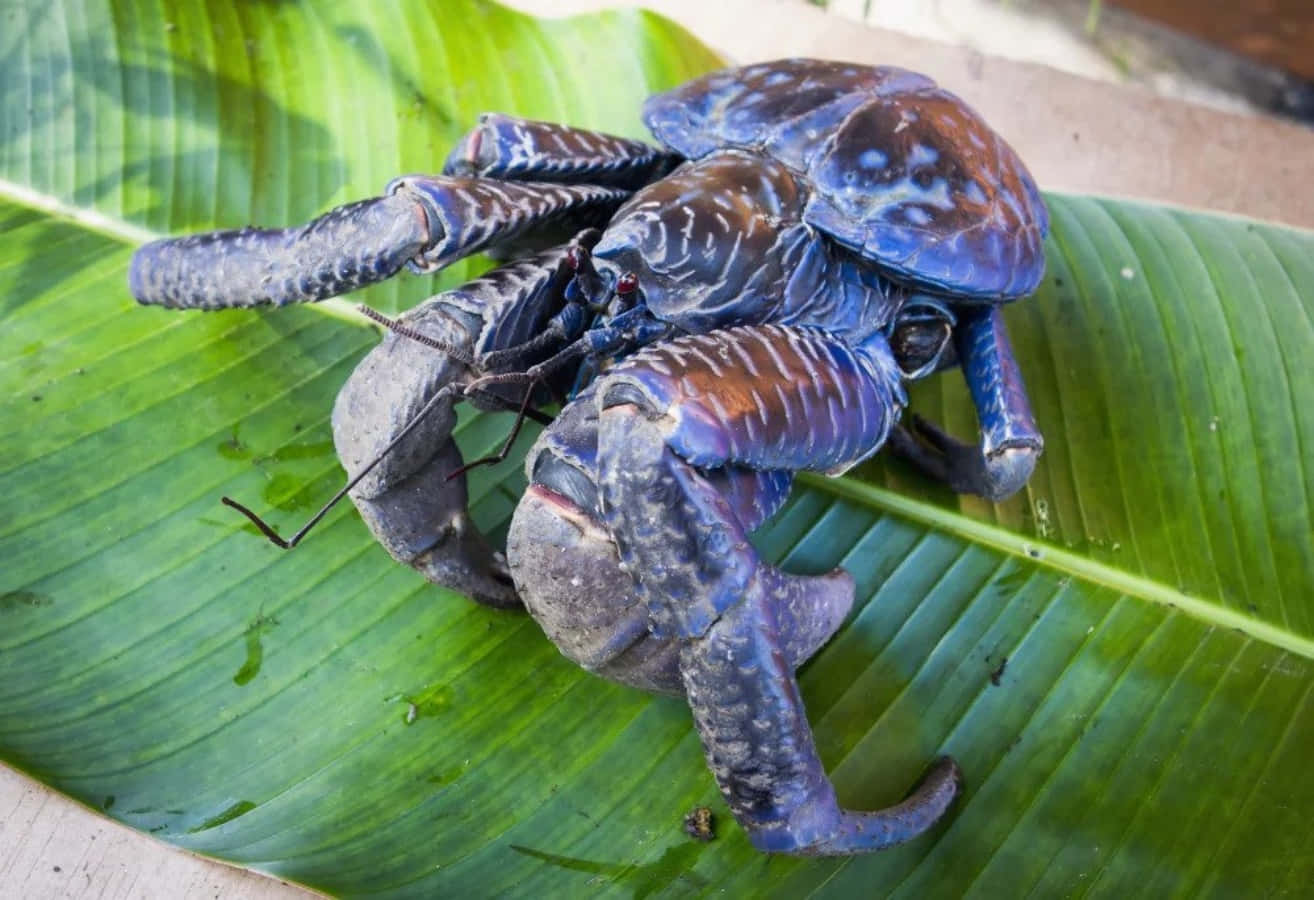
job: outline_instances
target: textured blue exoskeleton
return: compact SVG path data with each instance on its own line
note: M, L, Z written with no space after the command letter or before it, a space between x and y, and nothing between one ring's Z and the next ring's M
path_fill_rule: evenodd
M386 549L433 580L495 605L524 604L566 655L592 671L639 687L686 696L717 781L738 821L762 850L806 854L858 854L908 840L936 823L958 792L959 770L944 758L903 804L870 814L841 809L817 754L793 674L837 629L853 604L853 580L842 570L815 577L790 576L759 558L746 537L784 502L796 471L841 473L887 444L956 490L1001 499L1025 484L1042 446L999 312L1000 303L1034 292L1043 274L1047 214L1033 181L1013 151L960 100L914 72L807 60L788 60L713 73L648 101L643 116L661 146L493 114L460 141L440 176L410 176L392 181L385 196L339 208L301 228L221 232L149 244L134 257L130 286L140 301L193 309L318 300L391 275L403 266L427 272L483 248L512 261L405 314L339 394L332 421L339 457L356 480L350 495ZM505 555L491 548L467 514L460 455L451 439L454 402L464 397L485 408L510 408L555 397L566 403L528 455L530 487L513 517ZM982 440L966 445L919 419L901 426L906 381L957 365L963 370L978 413Z

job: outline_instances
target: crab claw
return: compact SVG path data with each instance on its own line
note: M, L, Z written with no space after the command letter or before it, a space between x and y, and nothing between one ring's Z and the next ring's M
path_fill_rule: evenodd
M462 456L452 438L456 423L454 404L489 359L510 346L516 358L537 340L530 336L550 334L571 272L566 260L577 244L569 244L507 264L463 286L440 294L388 323L390 332L358 365L337 396L332 417L335 446L343 466L356 481L350 495L374 535L394 558L415 568L431 580L489 605L507 607L520 605L503 554L489 544L470 517ZM512 391L493 390L471 398L479 407L514 410L528 399L523 389ZM576 238L586 245L597 236L586 232ZM550 353L554 346L550 340L541 351Z
M495 607L513 607L519 604L502 556L491 547L468 516L465 478L448 478L463 465L461 453L450 437L456 420L452 396L439 398L437 404L421 413L443 387L469 377L466 365L401 335L391 333L356 368L337 396L332 417L335 445L342 464L351 475L375 464L351 491L351 497L375 537L394 558L420 571L428 579ZM439 306L421 307L404 317L409 327L456 346L469 345L469 335L459 321ZM409 426L413 426L400 443L385 452L385 448Z
M595 674L644 690L670 694L683 693L678 670L678 642L656 638L649 633L647 608L639 596L632 577L624 571L611 538L601 523L571 499L542 484L531 485L518 505L508 535L508 554L523 603L548 636L567 658Z

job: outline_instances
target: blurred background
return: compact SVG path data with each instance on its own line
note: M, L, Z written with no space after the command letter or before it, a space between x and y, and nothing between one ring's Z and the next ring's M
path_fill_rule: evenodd
M1042 64L1086 78L1144 86L1160 94L1229 111L1269 113L1314 125L1314 3L1304 0L1252 0L1242 3L1198 2L1194 0L1122 0L1116 4L1097 0L804 0L835 15L863 23L967 48L985 55Z

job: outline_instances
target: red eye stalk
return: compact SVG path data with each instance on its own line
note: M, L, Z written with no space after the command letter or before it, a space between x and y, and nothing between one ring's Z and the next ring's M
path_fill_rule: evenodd
M586 265L589 258L589 250L577 244L569 247L566 252L566 262L570 269L577 272Z

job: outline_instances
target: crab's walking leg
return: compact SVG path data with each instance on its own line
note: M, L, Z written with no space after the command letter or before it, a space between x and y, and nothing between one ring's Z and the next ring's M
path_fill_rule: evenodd
M139 302L176 308L213 309L322 300L393 276L404 265L423 272L436 270L458 259L556 221L583 222L608 215L629 195L624 189L602 186L506 182L493 179L416 175L393 180L384 196L343 205L298 228L226 230L150 242L135 253L129 275L130 289Z
M461 287L443 293L399 317L405 327L456 349L464 361L393 332L361 361L340 392L331 417L337 454L350 475L355 475L377 458L438 392L448 385L468 383L474 375L469 360L477 365L487 353L523 343L546 330L563 303L565 287L574 272L568 260L575 245L550 250L527 260L506 264ZM462 466L462 457L451 436L456 416L450 399L430 410L399 445L386 454L350 493L367 525L392 556L422 572L429 579L492 606L510 606L518 603L502 554L493 550L468 516L465 476L449 477ZM517 408L526 388L502 397L501 406ZM579 236L586 244L596 240L596 231Z
M733 813L761 850L807 854L849 854L887 847L921 833L942 815L957 792L957 769L950 760L939 764L910 800L889 809L868 813L841 810L817 753L793 673L782 649L780 609L787 609L824 585L819 579L788 575L760 560L725 499L699 470L731 464L773 469L843 470L881 446L903 401L898 370L886 345L872 345L859 352L817 331L775 326L730 329L654 346L622 362L601 379L598 389L600 411L598 468L604 518L648 608L653 632L681 638L680 672L709 763Z
M474 128L459 142L444 164L444 175L473 175L500 179L600 184L636 189L667 173L680 161L679 157L640 141L558 124L517 118L501 114L484 114Z
M891 438L892 448L958 492L976 494L996 501L1010 496L1026 484L1043 449L1043 438L1036 427L1020 372L998 307L991 306L962 312L955 334L957 354L974 402L982 435L979 445L970 445L959 441L927 421L914 417L910 429L898 428Z

